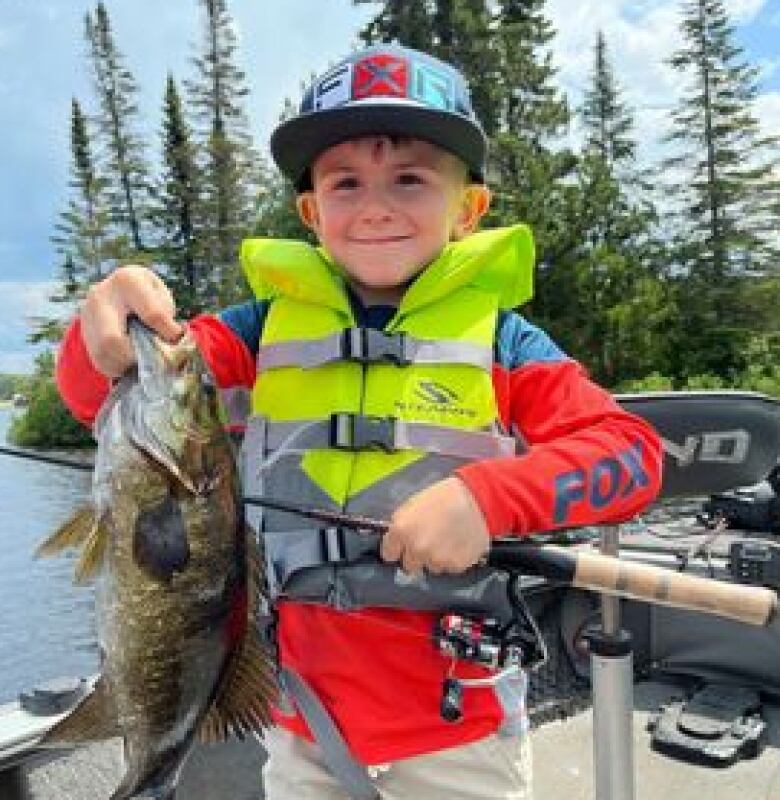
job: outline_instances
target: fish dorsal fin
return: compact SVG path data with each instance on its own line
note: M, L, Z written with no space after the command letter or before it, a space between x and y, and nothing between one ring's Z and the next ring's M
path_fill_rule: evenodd
M252 732L260 732L271 724L270 709L277 696L276 672L273 655L269 646L262 640L256 624L259 601L259 593L265 585L262 563L255 535L247 528L248 584L247 629L242 641L237 647L226 669L226 675L219 693L201 724L199 735L202 742L209 743L225 741L232 733L240 738Z
M100 741L121 735L117 719L115 706L104 679L100 677L97 681L92 691L65 717L48 730L40 742L41 747L65 744L80 744L96 741Z
M83 584L95 577L101 566L108 538L108 532L103 518L98 520L92 507L84 507L60 527L36 549L36 557L55 555L64 549L81 547L81 555L76 567L74 580L78 584Z

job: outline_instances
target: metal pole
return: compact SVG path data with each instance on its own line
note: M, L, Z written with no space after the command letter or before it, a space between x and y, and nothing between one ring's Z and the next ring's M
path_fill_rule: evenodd
M595 784L596 800L635 800L632 720L633 708L633 654L630 634L620 628L620 607L618 598L601 594L602 630L590 636L590 652L593 704L593 725ZM602 529L601 550L604 554L617 555L619 527L609 526Z

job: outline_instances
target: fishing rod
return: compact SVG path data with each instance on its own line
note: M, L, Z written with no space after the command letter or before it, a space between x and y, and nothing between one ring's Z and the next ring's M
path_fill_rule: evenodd
M765 588L721 582L646 564L623 560L618 557L534 541L530 537L505 539L495 539L481 563L510 572L528 572L579 588L631 599L710 613L758 626L768 625L776 616L778 601L775 592ZM353 530L383 534L389 530L390 522L340 511L310 507L265 496L244 496L244 503L291 513L302 517ZM94 469L92 464L0 446L0 453L36 461L87 471Z
M578 588L641 601L710 613L757 626L767 626L777 615L778 601L776 593L767 588L722 582L647 564L623 560L615 556L533 541L530 537L518 538L495 538L481 563L507 572L528 572ZM284 512L361 532L387 533L390 522L340 511L310 507L261 495L244 497L245 503Z
M8 455L24 459L66 467L84 471L91 471L94 465L90 462L81 462L70 459L36 453L26 450L0 445L0 454Z

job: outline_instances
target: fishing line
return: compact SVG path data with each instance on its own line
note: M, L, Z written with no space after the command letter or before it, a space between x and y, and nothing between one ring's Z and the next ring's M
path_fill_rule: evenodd
M0 445L0 454L14 456L20 458L67 467L84 471L91 471L94 466L91 462L80 462L59 457L40 454L29 451Z

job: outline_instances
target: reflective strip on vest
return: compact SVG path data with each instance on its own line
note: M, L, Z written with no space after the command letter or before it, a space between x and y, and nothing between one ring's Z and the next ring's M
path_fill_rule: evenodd
M346 414L335 414L328 420L308 420L289 422L265 422L265 453L290 449L297 451L334 447L345 450L381 449L387 452L410 449L473 460L514 456L517 452L519 442L513 437L482 431L470 431L425 423L405 422L392 418L377 418Z
M474 366L487 371L491 368L493 357L492 347L467 342L439 340L422 340L404 333L389 334L379 330L363 328L348 328L343 331L316 339L299 339L260 345L257 357L257 367L259 371L272 368L295 366L308 369L336 361L351 360L363 363L392 362L399 365L420 364L462 364Z

